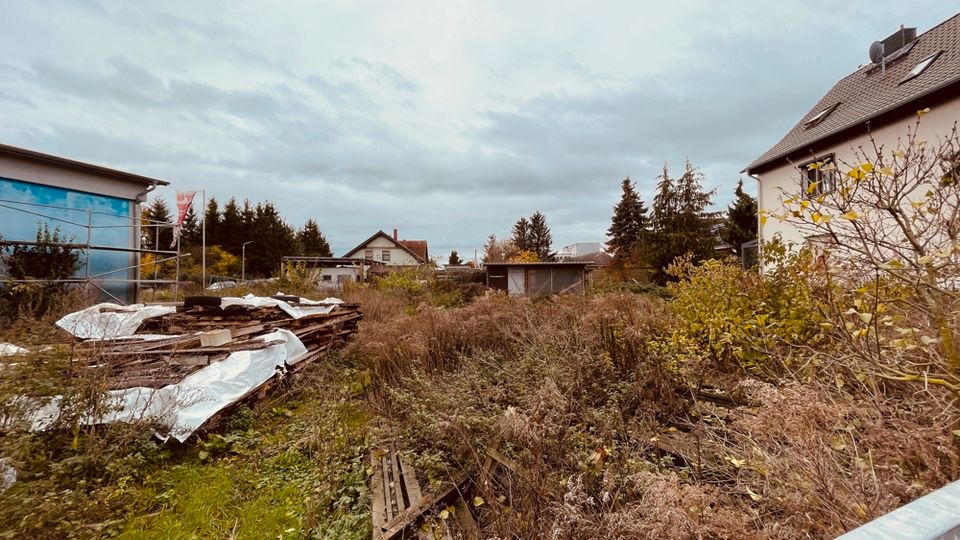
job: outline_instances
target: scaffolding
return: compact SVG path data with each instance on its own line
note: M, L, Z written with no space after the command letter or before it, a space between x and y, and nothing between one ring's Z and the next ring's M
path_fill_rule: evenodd
M140 211L135 207L132 216L104 211L5 199L0 199L0 207L20 213L41 218L48 223L60 223L76 227L86 232L86 242L55 242L51 243L30 241L0 239L0 249L18 246L46 246L81 251L83 264L70 278L45 279L4 279L9 283L89 284L122 305L127 303L103 286L109 283L132 285L134 302L139 298L141 285L173 285L176 295L178 291L180 274L180 259L191 254L180 252L179 238L176 250L146 249L139 247L150 240L149 231L153 229L154 247L159 248L158 242L161 229L174 227L174 223L143 219ZM91 252L98 251L127 253L136 256L136 263L102 272L91 273ZM135 247L125 247L93 244L93 231L99 229L119 229L131 229ZM139 256L144 254L154 254L159 258L151 263L154 269L154 278L145 280L141 276L142 264ZM175 279L157 279L160 264L175 261ZM94 224L94 216L108 216L113 219L128 220L126 224ZM85 223L68 219L71 213L86 213ZM135 277L115 277L121 273L129 274L133 270ZM67 217L51 215L57 210Z

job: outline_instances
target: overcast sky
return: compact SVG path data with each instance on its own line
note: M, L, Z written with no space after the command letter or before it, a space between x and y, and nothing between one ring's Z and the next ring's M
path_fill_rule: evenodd
M315 217L339 256L377 230L398 227L402 238L429 240L431 255L445 257L453 247L469 258L491 232L504 236L518 217L540 210L546 214L557 248L572 242L602 241L624 176L636 181L649 204L657 175L664 162L679 173L686 158L702 169L720 207L728 203L742 167L775 143L839 79L867 61L867 46L905 24L921 32L954 14L954 3L941 0L835 2L826 0L731 2L705 1L403 1L172 2L0 0L0 142L168 180L172 186L159 192L172 203L175 190L201 190L214 197L273 201L293 226Z

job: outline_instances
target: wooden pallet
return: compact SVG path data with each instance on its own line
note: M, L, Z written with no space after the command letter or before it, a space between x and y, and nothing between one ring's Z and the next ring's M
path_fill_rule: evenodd
M459 489L467 483L465 475L441 486L431 493L423 494L415 473L409 461L396 451L394 447L371 451L372 476L371 481L373 540L411 539L430 540L480 539L479 530ZM442 504L454 506L455 512L447 519L426 519L425 515Z

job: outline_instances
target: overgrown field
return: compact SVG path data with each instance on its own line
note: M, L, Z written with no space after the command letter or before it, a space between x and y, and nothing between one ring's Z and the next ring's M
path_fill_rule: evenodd
M911 292L891 282L839 282L811 257L781 255L781 270L763 277L717 261L699 267L680 260L671 270L681 281L669 287L669 301L645 295L614 293L529 300L492 295L455 310L421 305L412 315L369 322L347 353L371 375L369 402L380 420L373 439L401 441L426 480L448 479L465 470L485 502L473 511L489 537L608 538L830 538L891 510L960 476L957 380L939 336L960 324L956 308L944 319L935 319L908 300ZM484 475L485 451L491 447L520 467L491 483ZM927 376L910 377L920 368Z
M396 275L346 291L345 298L362 303L365 316L357 339L254 408L243 408L182 446L155 442L148 426L81 427L68 419L54 432L35 435L5 424L0 450L18 469L19 481L0 497L0 538L368 538L370 531L368 452L377 442L391 441L412 460L425 487L466 472L483 504L470 508L487 538L828 538L859 525L960 476L957 375L940 336L959 329L956 308L932 318L903 286L882 280L838 281L811 257L782 255L780 270L763 277L717 261L697 266L681 260L670 270L679 281L657 295L615 291L528 300L437 283L424 275ZM61 350L4 367L0 391L6 404L14 394L69 392L79 405L95 402L96 387L74 377ZM21 319L5 330L2 339L31 347L50 342L49 322ZM484 472L490 448L509 459L515 468L489 479Z

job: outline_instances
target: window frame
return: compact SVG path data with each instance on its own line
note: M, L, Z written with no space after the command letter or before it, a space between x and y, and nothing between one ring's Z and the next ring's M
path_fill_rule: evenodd
M373 260L374 256L374 250L372 249L365 249L364 252L364 258L366 259Z
M922 59L911 68L898 83L898 85L905 83L913 79L918 77L927 71L945 51L941 50Z
M801 186L801 193L804 199L813 199L837 191L838 176L837 169L824 169L827 165L832 164L836 167L835 154L832 153L821 156L819 156L800 165L798 168L802 175ZM818 183L815 191L811 193L807 191L809 187L814 182ZM809 168L810 165L819 162L824 164L821 167L814 169Z
M837 102L832 105L822 110L812 117L804 122L804 129L810 129L820 124L828 118L843 102Z
M391 260L391 254L390 250L386 249L382 250L381 257L381 261L386 262L390 262Z

